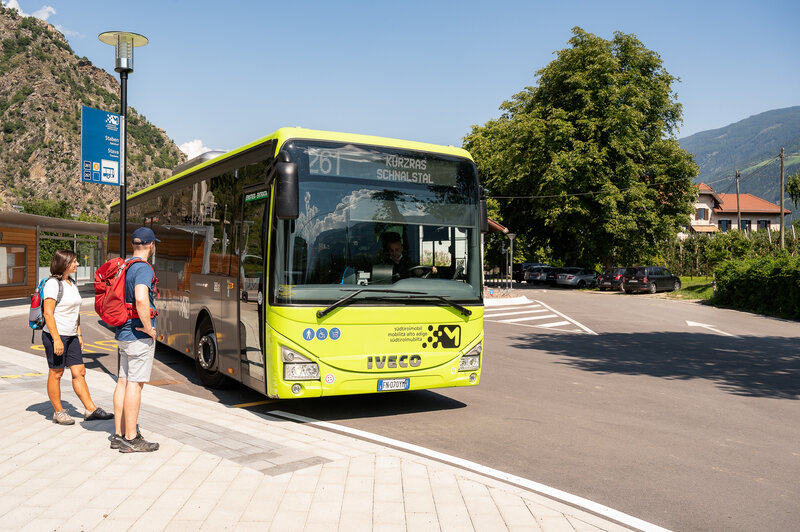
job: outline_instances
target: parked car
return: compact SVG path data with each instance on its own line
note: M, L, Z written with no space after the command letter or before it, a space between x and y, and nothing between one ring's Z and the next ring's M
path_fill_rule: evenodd
M596 286L598 281L599 275L595 270L574 267L566 268L558 274L556 282L560 286L565 286L581 288L592 287Z
M681 283L679 277L675 276L665 268L656 266L645 266L641 267L628 268L625 273L623 279L623 290L627 293L631 293L636 291L654 293L658 291L676 291L681 289Z
M525 274L530 268L538 266L543 266L542 264L538 263L524 262L526 263L513 264L512 269L512 279L517 282L521 282L525 280Z
M543 283L547 281L547 273L553 268L544 264L540 266L534 266L525 271L525 279L526 283L536 284Z
M563 271L563 268L557 268L556 267L549 269L546 273L546 278L545 282L546 282L552 286L556 286L557 282L558 275Z
M621 290L622 281L627 268L621 267L616 267L614 268L605 269L598 280L598 286L601 291L609 289L612 290Z

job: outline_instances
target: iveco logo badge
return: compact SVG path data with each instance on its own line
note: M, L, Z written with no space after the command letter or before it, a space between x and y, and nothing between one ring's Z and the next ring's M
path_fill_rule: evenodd
M367 356L367 369L374 369L393 368L402 367L400 368L415 367L419 367L421 364L421 355L390 355L388 356Z

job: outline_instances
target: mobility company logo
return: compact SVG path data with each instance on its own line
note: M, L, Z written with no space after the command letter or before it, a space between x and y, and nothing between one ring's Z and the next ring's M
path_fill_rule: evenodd
M434 326L430 325L428 327L429 335L426 342L423 342L422 347L426 348L429 343L432 348L442 347L443 348L456 348L460 346L461 334L461 327L458 325L451 326L441 325L434 330Z
M119 133L120 129L120 116L115 114L110 113L106 115L105 123L105 127L107 131Z

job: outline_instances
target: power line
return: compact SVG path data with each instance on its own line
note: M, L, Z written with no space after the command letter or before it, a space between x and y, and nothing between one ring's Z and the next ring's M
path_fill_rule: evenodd
M571 197L578 197L598 195L608 193L608 191L593 191L587 192L553 195L503 196L486 196L490 199L553 199ZM772 163L778 160L780 156L776 156L764 164L751 171L746 175L740 174L740 183L747 179L755 177L761 177L761 172L766 171ZM728 193L736 183L728 177L706 182L709 186L721 182L728 182L729 185L724 193ZM683 181L682 178L677 180L667 181L650 184L643 184L647 188L654 187L677 182ZM618 192L623 192L637 187L627 187L629 188L617 189ZM800 155L800 153L795 154L787 154L786 157Z
M488 196L489 199L547 199L571 197L576 197L597 195L610 193L608 191L595 191L591 192L586 192L566 194L556 195L540 195L518 196ZM677 179L670 181L665 181L657 183L647 184L641 184L647 188L684 181L684 179ZM639 187L629 187L625 188L618 188L617 191L620 192L631 190ZM709 183L712 184L722 181L724 179L720 179Z

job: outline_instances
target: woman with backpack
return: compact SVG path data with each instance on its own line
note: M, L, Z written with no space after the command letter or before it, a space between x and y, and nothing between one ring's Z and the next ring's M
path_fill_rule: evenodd
M68 250L57 250L54 255L50 268L51 276L45 283L42 292L44 323L42 337L49 368L47 387L48 395L54 408L53 423L65 425L73 425L74 421L62 406L60 383L65 367L69 367L74 391L86 409L84 421L113 419L113 415L96 406L92 400L85 379L86 371L82 356L82 351L84 344L80 326L80 308L82 299L72 275L77 272L78 262L75 252Z

